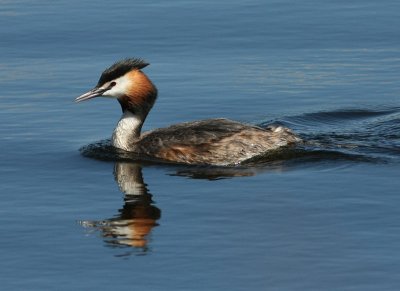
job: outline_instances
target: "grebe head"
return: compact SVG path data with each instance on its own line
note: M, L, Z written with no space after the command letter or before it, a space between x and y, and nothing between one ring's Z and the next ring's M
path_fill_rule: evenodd
M102 74L96 86L91 90L75 99L76 102L79 102L91 99L99 96L104 97L116 98L121 105L123 112L127 110L137 113L142 113L145 117L154 103L157 96L157 89L141 70L149 64L140 59L134 58L129 58L117 62L105 70Z

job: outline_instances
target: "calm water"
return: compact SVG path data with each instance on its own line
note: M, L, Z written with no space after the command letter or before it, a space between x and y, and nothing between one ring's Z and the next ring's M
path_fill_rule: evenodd
M0 1L0 175L1 205L0 273L3 290L360 290L396 290L400 288L400 216L399 212L400 128L399 82L400 62L400 2L363 0L345 1L174 1L101 1L86 4L81 1L6 1ZM187 120L215 117L225 117L262 125L277 122L291 127L307 141L305 145L286 155L231 169L190 167L132 162L110 153L106 143L93 144L109 137L120 114L119 105L111 100L97 100L75 105L72 99L94 86L103 68L126 56L143 57L152 64L145 71L159 87L159 99L144 127L149 129Z

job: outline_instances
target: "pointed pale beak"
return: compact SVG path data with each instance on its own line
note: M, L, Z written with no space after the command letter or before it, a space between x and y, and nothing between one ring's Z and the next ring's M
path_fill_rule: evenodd
M100 88L94 88L88 92L83 94L75 99L75 102L79 102L91 99L102 95L108 89Z

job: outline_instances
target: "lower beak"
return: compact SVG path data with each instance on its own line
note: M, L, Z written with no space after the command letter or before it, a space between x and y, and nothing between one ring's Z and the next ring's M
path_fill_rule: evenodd
M75 102L79 102L91 99L102 95L106 90L103 88L94 88L88 92L83 94L75 99Z

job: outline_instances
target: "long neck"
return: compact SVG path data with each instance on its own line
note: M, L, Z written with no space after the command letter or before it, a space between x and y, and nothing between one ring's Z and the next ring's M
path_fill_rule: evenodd
M138 141L140 137L141 130L144 120L141 116L132 112L128 110L125 110L117 124L112 136L112 142L113 146L127 151L131 150L136 141Z
M112 142L115 147L130 151L134 151L136 142L140 140L141 129L143 124L157 97L157 90L156 88L144 73L139 70L136 70L129 73L127 77L130 79L130 85L125 95L118 98L123 113L113 133Z

